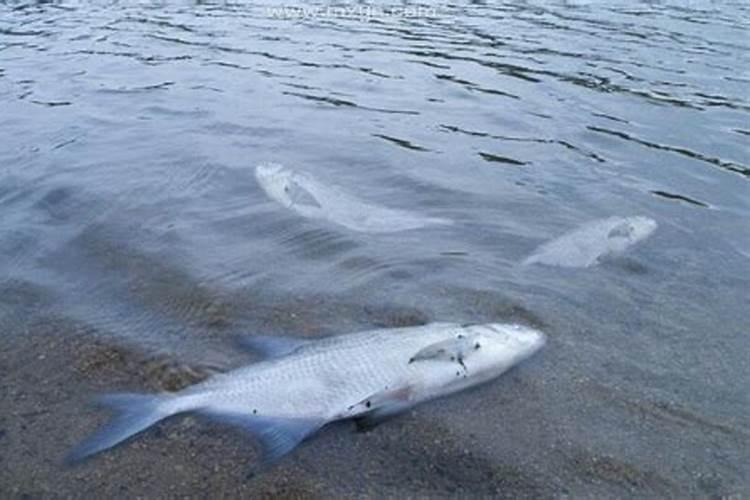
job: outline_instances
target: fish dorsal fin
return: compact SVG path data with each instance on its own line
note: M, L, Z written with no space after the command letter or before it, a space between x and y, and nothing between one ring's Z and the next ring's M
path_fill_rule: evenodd
M273 464L297 447L301 442L321 428L326 423L323 419L292 418L239 414L228 415L209 411L202 412L220 421L243 428L256 436L263 446L263 462L267 465Z
M409 363L426 360L444 360L454 362L463 360L471 353L475 351L477 346L476 335L458 334L454 337L428 345L416 353L409 359Z
M258 354L266 358L280 357L291 353L304 346L308 345L313 341L290 337L256 335L254 336L243 336L237 338L237 345L244 350L248 350Z

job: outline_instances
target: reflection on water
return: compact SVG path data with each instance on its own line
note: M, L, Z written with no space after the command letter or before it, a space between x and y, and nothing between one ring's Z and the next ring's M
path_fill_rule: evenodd
M0 287L1 367L11 389L0 397L0 443L13 460L0 475L0 484L16 494L80 494L75 477L112 479L88 491L93 495L114 494L118 482L131 482L136 495L227 491L332 495L392 494L619 495L733 495L747 489L748 429L742 418L747 407L746 332L748 323L750 134L748 7L743 1L633 1L440 2L408 15L387 15L384 2L368 15L341 15L322 3L272 2L0 2ZM166 427L168 438L71 471L60 469L57 459L96 423L77 403L96 390L168 388L247 361L231 348L231 336L252 331L316 336L369 327L419 324L429 321L523 321L543 327L551 338L545 355L496 384L425 407L363 436L332 430L267 475L247 481L242 471L253 445L223 429ZM453 222L390 233L358 232L327 217L304 217L271 201L255 177L255 166L276 162L319 182L322 189L412 216ZM660 224L653 236L621 257L585 270L519 265L537 246L588 221L640 213ZM180 470L157 465L162 448ZM295 193L307 204L311 192Z

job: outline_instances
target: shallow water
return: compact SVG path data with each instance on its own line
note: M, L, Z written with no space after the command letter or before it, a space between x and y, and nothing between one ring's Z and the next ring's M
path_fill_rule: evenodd
M743 495L750 490L750 446L747 294L750 283L750 94L750 10L743 1L669 1L657 2L482 2L439 4L426 15L364 18L327 15L279 18L267 3L0 3L0 370L7 375L0 397L0 489L15 495L141 495L247 493L300 495L491 494L513 497ZM248 360L230 346L233 335L256 332L317 336L373 327L432 321L519 321L542 327L550 338L543 354L492 385L419 408L364 435L339 425L317 437L276 468L248 478L255 455L253 441L226 429L185 418L82 466L69 469L59 464L67 449L102 421L102 415L79 404L97 391L172 389ZM276 162L336 186L369 204L450 220L454 223L389 234L356 233L322 219L306 219L268 199L253 173L262 162ZM652 236L621 257L586 270L518 265L536 246L585 222L614 215L651 217L660 225Z

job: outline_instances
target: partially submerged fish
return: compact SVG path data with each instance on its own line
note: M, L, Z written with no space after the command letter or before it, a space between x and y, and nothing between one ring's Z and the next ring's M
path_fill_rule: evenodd
M632 246L650 236L657 229L657 224L653 219L641 216L623 217L616 216L586 223L576 229L542 245L522 262L526 265L533 264L544 264L553 266L572 267L589 267L600 263L601 259L609 256L620 255Z
M518 325L492 324L464 326L450 323L435 323L417 327L375 330L314 340L298 340L276 337L252 337L244 340L244 345L268 356L266 360L213 377L179 392L156 395L118 394L105 396L101 402L119 412L108 424L73 450L68 457L72 460L79 460L113 447L167 417L188 412L196 412L235 424L255 434L264 445L267 460L274 461L293 449L303 440L329 422L352 418L364 426L371 426L422 401L449 394L494 378L533 354L543 346L546 337L538 330Z
M277 164L262 164L256 167L255 175L260 185L269 197L284 206L307 218L324 219L354 231L378 233L396 232L433 225L442 225L451 224L451 220L422 216L407 211L388 208L368 203L336 187L325 185L306 173L295 171Z

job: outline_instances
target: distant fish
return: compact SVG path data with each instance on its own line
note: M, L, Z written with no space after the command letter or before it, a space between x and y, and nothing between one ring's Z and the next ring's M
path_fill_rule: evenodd
M246 347L266 355L268 359L224 374L219 374L179 392L155 395L119 394L105 396L101 402L119 412L108 424L73 450L68 457L72 461L79 460L113 447L161 420L177 414L195 412L234 424L255 434L264 445L267 460L274 461L295 448L299 443L329 422L353 418L362 426L371 426L422 401L449 394L494 378L533 354L543 346L545 338L541 332L521 325L492 324L464 326L448 323L434 323L418 327L375 330L315 340L296 340L284 337L251 337L243 340Z
M543 264L552 266L573 267L588 267L598 264L603 257L622 254L630 247L651 235L657 227L657 223L651 218L640 216L631 217L612 217L586 223L576 229L542 245L522 262L526 265L533 264Z
M387 233L419 228L432 225L442 225L451 224L451 220L422 216L406 211L388 208L367 203L336 187L322 184L307 173L295 171L276 164L262 164L256 167L255 175L260 185L269 197L306 218L325 219L354 231L377 233Z

